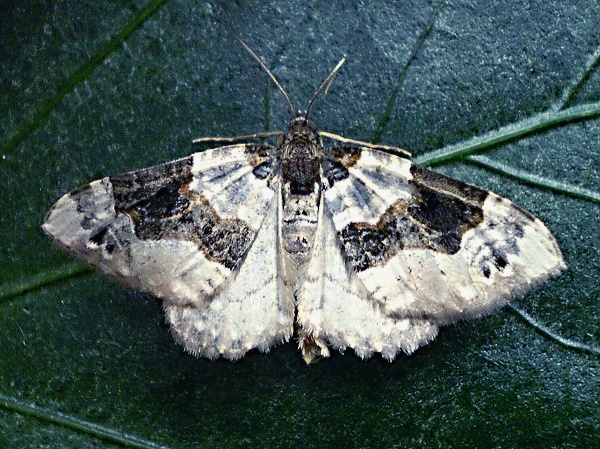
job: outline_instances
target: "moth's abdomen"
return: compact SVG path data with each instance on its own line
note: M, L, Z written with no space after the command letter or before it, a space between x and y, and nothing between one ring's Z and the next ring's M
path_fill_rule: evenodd
M311 250L314 246L315 236L318 224L321 191L319 183L314 183L312 192L306 194L293 194L289 183L282 184L281 201L281 237L283 249L291 258L297 268L302 265L309 259Z

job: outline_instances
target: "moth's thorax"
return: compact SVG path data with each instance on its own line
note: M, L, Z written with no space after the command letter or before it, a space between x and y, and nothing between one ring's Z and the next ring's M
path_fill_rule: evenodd
M288 130L280 147L281 151L282 169L283 180L290 184L291 192L299 194L310 194L313 189L313 184L320 181L320 173L319 154L323 147L323 143L315 125L301 116L294 119L288 126Z
M294 151L309 148L316 150L322 148L323 145L321 137L315 124L302 116L300 116L295 118L288 124L286 133L282 145L283 157L292 157ZM288 155L284 152L291 151Z
M282 182L281 191L281 211L282 215L281 232L284 249L297 268L307 261L314 243L318 220L321 195L320 170L320 164L319 155L323 147L322 140L314 124L301 116L295 118L288 126L288 131L280 147L281 151Z

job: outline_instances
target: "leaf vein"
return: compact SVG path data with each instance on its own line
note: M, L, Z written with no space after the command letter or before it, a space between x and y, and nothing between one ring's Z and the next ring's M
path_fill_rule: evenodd
M106 45L85 64L79 67L58 89L48 100L34 112L32 118L24 124L2 149L2 154L7 155L17 147L23 139L24 139L40 126L48 117L65 96L74 90L76 86L88 77L95 68L99 65L126 39L146 20L159 9L159 7L169 0L153 0L146 8L141 11L129 22L125 26L119 33L108 41Z
M166 449L166 446L150 441L113 429L54 410L46 408L18 399L0 393L0 407L29 416L44 420L71 429L82 432L97 438L119 444L124 446L143 449Z

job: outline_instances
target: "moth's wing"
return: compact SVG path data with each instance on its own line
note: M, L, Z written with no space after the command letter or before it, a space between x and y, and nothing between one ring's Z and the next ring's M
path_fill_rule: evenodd
M191 353L216 359L220 354L230 359L237 359L254 347L267 352L272 345L289 339L293 332L294 312L293 298L287 295L283 281L279 275L280 265L277 239L277 201L271 201L268 212L258 233L242 264L239 268L234 281L226 283L205 307L198 308L172 301L165 302L166 315L174 335Z
M220 356L237 359L254 346L266 351L273 343L290 338L293 321L293 303L280 293L277 269L278 262L275 223L277 213L275 195L279 180L276 148L264 145L233 145L203 152L155 167L98 180L64 196L49 211L42 229L61 247L80 260L128 286L163 298L167 317L176 338L192 353L213 358ZM254 269L248 264L256 264L261 269Z
M566 268L556 240L540 220L500 196L415 165L407 159L368 148L342 147L333 150L330 158L322 163L326 186L325 202L333 218L334 226L349 266L374 301L391 317L430 318L441 324L460 319L480 316L504 305L514 296L524 294L551 276L557 275Z
M317 356L325 357L329 356L327 344L343 352L348 347L352 348L361 358L368 358L377 351L386 359L393 360L400 351L410 354L420 346L425 344L437 336L438 326L434 321L425 319L393 318L387 315L380 305L372 300L359 279L348 265L329 210L321 204L319 224L311 258L306 270L299 280L299 286L296 292L297 306L297 321L301 328L299 333L300 343L305 360L310 364Z

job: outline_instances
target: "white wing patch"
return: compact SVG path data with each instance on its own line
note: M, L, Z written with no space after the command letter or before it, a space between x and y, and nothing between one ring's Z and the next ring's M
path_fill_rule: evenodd
M413 190L407 181L412 178L409 170L412 164L409 160L379 152L369 151L363 151L359 160L347 170L351 175L335 183L332 187L325 191L325 196L333 217L336 229L342 229L349 224L358 220L370 224L375 224L390 206L400 198L408 200L413 196Z
M272 201L270 209L255 240L238 273L231 276L227 283L206 307L199 308L182 305L177 302L165 301L164 305L168 322L176 339L184 345L186 349L195 355L216 358L220 355L230 359L241 358L249 349L256 348L267 352L272 345L288 340L293 333L294 311L293 298L285 295L282 280L278 274L281 262L276 240L277 226L276 201Z
M327 357L329 354L326 348L328 344L343 352L347 347L353 348L356 354L363 358L368 358L378 351L386 359L393 360L399 351L409 354L435 337L438 331L436 323L430 320L401 318L397 320L386 315L384 310L371 300L368 293L356 275L346 264L329 210L325 207L321 207L321 218L318 236L308 268L300 281L296 295L298 304L297 321L319 349L314 355L309 348L302 347L305 358L309 364L316 356Z
M240 219L256 232L260 226L265 214L265 208L270 202L274 196L274 189L266 187L265 181L254 176L253 171L254 167L248 163L247 157L237 144L227 147L198 153L193 156L193 179L190 185L190 189L202 194L206 198L217 215L222 219Z

